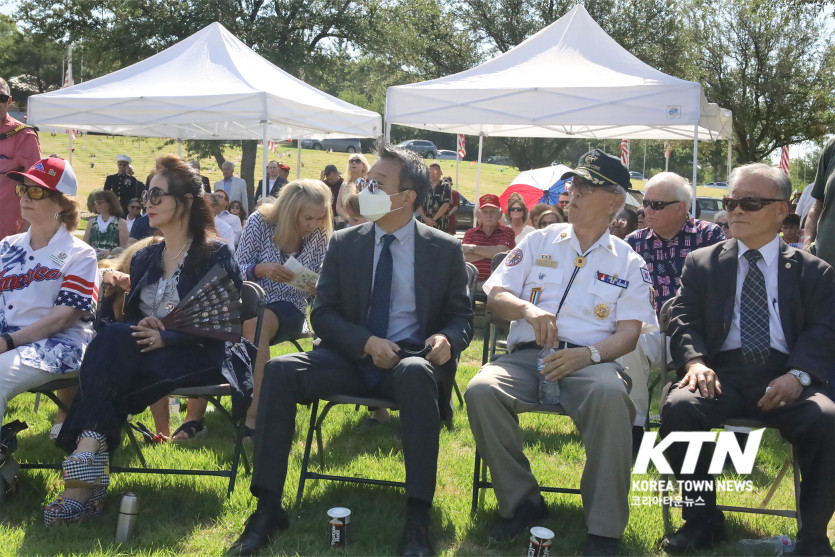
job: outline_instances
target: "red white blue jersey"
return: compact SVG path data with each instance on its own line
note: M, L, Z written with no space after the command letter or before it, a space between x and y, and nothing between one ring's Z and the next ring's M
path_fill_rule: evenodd
M62 225L46 247L32 251L29 232L7 237L0 242L0 333L14 332L45 318L54 306L62 305L81 310L83 315L67 328L46 339L17 347L23 363L53 373L66 373L79 369L84 350L94 335L92 326L97 304L100 281L95 252L89 245L71 235Z

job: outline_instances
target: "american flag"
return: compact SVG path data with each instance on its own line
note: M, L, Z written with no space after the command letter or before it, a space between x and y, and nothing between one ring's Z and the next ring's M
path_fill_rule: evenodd
M465 138L463 134L459 134L458 137L457 150L459 159L463 159L465 157L466 153Z
M789 174L789 145L783 145L782 149L779 167L788 177Z
M623 139L620 146L621 150L621 157L623 165L627 168L629 168L630 152L630 143L628 139Z

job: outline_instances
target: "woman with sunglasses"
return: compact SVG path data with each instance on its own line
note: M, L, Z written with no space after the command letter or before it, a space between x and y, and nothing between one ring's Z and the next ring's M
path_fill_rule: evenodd
M95 249L98 259L105 259L117 254L114 249L127 247L129 232L126 221L120 218L122 213L121 205L116 195L111 191L102 190L93 193L93 201L97 218L89 220L84 236L84 241Z
M240 201L235 200L230 203L228 209L229 213L239 218L243 227L247 219L247 215Z
M515 236L515 241L518 246L523 237L537 229L527 224L528 210L520 194L514 192L508 198L506 214L506 221L509 227L513 229Z
M100 516L103 509L105 490L109 483L109 451L118 447L121 428L128 414L137 414L178 387L230 383L233 406L240 412L249 402L251 383L250 353L241 345L167 329L161 321L209 271L217 266L224 270L238 288L242 286L241 274L229 247L215 237L212 217L206 204L201 178L176 155L157 159L157 172L143 198L151 224L162 237L162 241L137 252L130 265L130 291L124 303L124 322L113 322L99 332L88 348L80 369L80 388L57 440L59 446L72 453L63 462L64 493L44 509L44 521L47 526Z
M128 233L131 231L134 223L141 215L142 207L140 198L133 198L129 201L128 208L128 213L125 219L126 225L127 225Z
M348 165L343 176L344 180L338 194L336 202L336 211L342 222L348 222L349 217L344 207L344 200L351 194L355 194L359 193L357 186L357 180L362 179L366 179L369 166L367 159L360 153L349 154Z
M546 205L546 209L537 215L535 221L535 228L540 229L545 228L550 225L564 222L561 216L557 213L556 209Z
M32 388L51 382L60 376L67 377L76 374L87 346L93 337L92 318L96 310L99 276L94 249L71 234L79 222L79 206L72 197L77 193L77 180L69 163L59 158L46 158L39 161L26 172L9 172L8 177L15 181L23 218L30 224L27 232L7 237L0 242L0 363L0 421L11 398Z

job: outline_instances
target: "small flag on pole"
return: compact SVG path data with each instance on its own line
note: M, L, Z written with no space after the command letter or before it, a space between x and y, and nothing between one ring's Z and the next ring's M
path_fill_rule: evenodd
M268 149L274 153L276 152L276 149L275 144L272 140L268 141Z
M665 141L664 146L664 155L666 159L669 159L672 151L672 147L669 141Z
M788 177L789 175L790 162L789 153L789 145L783 145L782 149L779 167Z
M630 141L627 139L623 139L621 142L621 157L623 165L628 169L629 168L630 154Z
M463 134L459 134L458 137L457 150L459 159L463 159L466 155L466 151L465 138Z

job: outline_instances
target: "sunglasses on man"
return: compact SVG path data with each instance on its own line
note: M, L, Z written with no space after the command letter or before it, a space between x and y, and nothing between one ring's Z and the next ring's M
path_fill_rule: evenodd
M34 185L17 184L15 188L16 195L19 197L26 195L33 200L40 200L44 198L52 196L55 192L46 188L40 186Z
M777 202L787 202L786 200L769 198L749 197L738 199L728 196L722 198L722 207L729 212L733 211L739 206L743 211L752 212L761 210L765 206Z
M155 206L161 204L163 196L172 196L173 194L165 192L159 187L154 187L147 191L143 192L142 199L143 205L148 206L148 205Z
M3 104L7 102L11 99L11 96L7 94L0 94L0 104Z
M644 208L650 208L656 211L660 211L673 204L679 203L681 202L677 200L669 201L656 201L643 199L642 204Z

